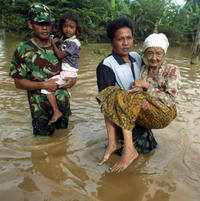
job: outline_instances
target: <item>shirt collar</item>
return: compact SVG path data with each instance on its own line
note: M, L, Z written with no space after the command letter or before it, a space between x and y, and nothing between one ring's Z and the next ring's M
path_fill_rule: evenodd
M118 63L120 65L127 63L122 59L120 55L113 51L112 50L112 54L115 59ZM130 54L129 52L129 56L131 63L132 63L136 61Z

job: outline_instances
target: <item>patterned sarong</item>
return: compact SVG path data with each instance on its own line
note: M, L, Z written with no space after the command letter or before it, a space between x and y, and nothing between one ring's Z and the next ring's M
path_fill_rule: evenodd
M144 127L151 129L158 129L166 127L176 116L176 108L175 106L171 108L167 106L155 98L150 95L146 92L142 91L133 92L129 92L119 88L111 86L107 88L100 92L100 94L96 97L100 105L101 111L106 117L120 127L124 129L131 130L133 129L136 123ZM145 99L150 103L150 107L146 110L142 110L142 104Z

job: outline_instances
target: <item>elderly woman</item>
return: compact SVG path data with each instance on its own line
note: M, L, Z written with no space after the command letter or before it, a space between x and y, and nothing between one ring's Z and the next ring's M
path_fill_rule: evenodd
M176 103L175 98L178 92L179 76L180 76L178 68L172 64L167 64L164 60L169 44L167 37L163 33L157 34L154 33L146 38L143 45L144 59L145 64L142 68L141 75L141 80L134 81L132 90L126 91L117 87L109 87L105 89L97 96L97 100L100 104L101 110L105 117L107 125L112 131L117 125L122 128L124 140L123 154L120 159L116 162L112 168L110 168L111 172L119 172L124 170L138 157L138 153L132 141L132 130L136 123L144 127L151 129L160 129L169 125L172 120L176 117ZM109 148L112 146L108 146L100 163L100 165L107 161L114 150ZM117 139L114 143L113 147L120 148ZM113 131L110 135L117 135ZM141 108L145 105L145 110ZM110 143L108 138L108 144Z

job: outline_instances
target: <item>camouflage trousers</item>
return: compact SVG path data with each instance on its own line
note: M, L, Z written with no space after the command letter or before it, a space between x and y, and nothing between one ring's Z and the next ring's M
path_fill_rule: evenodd
M30 109L31 110L32 120L33 131L34 135L45 136L49 136L53 134L55 129L63 129L68 127L68 121L69 117L71 114L69 98L67 92L64 90L57 90L55 94L57 100L57 104L59 109L62 113L63 114L61 118L56 122L52 124L48 125L49 121L50 121L53 114L53 111L50 104L47 99L46 95L41 93L40 91L35 92L31 91L28 93Z

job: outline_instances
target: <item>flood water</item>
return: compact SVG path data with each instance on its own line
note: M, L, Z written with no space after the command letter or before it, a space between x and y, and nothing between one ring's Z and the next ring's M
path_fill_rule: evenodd
M125 171L119 174L109 173L108 168L114 164L119 156L113 155L107 163L101 167L96 164L102 156L107 140L103 117L99 110L95 97L97 91L95 70L97 65L105 55L109 54L110 48L108 44L91 44L82 46L79 77L77 83L71 90L72 96L71 100L72 114L70 120L69 129L57 130L52 137L33 137L30 113L25 91L16 89L12 79L8 76L10 61L14 50L21 39L16 36L1 34L0 39L0 81L1 85L0 92L0 197L0 201L178 201L200 201L200 108L200 65L190 65L191 46L187 45L183 47L170 47L167 58L170 62L179 65L182 77L180 93L178 99L178 116L167 128L160 130L154 130L155 137L159 145L157 149L148 155L140 155L132 165ZM134 48L138 51L138 45ZM97 50L102 54L97 54Z

